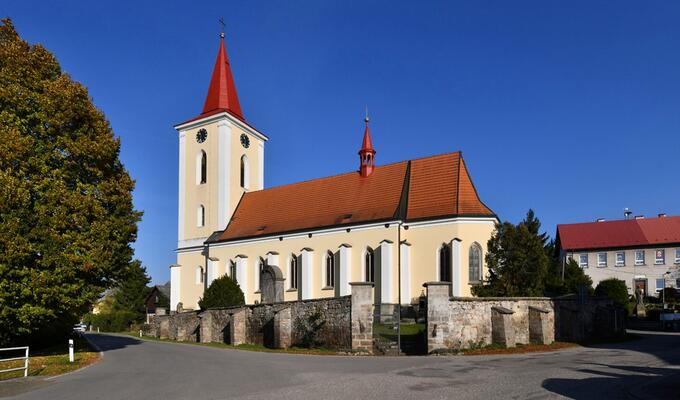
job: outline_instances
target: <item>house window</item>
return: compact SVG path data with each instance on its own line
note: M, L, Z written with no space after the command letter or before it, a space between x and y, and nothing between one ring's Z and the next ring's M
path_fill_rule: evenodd
M293 254L292 253L290 260L289 270L290 276L290 289L296 289L298 288L298 284L297 280L298 276L298 262L297 257Z
M616 255L616 266L625 266L625 252L617 252Z
M248 159L246 155L242 155L240 163L240 186L244 189L248 189L249 183L249 174Z
M598 253L598 267L606 267L607 265L607 253Z
M375 282L375 269L374 256L374 252L371 248L367 248L364 259L365 277L365 282Z
M581 254L579 257L579 263L580 267L585 268L589 267L588 266L588 255L586 254Z
M196 185L205 184L207 181L207 155L205 151L201 150L196 157Z
M661 249L657 249L655 252L655 264L659 265L660 264L665 264L665 250Z
M676 249L675 252L675 264L680 264L680 249Z
M326 255L325 266L326 267L325 274L325 287L330 287L328 288L334 287L334 256L332 252L328 251Z
M635 252L635 265L644 265L645 263L645 254L644 250L639 250Z
M474 243L470 248L469 253L469 282L476 282L481 281L482 277L481 275L482 269L482 250L478 243Z
M229 268L229 275L231 279L235 282L237 282L236 273L236 264L234 261L230 261Z
M442 282L451 282L451 251L450 246L446 244L442 244L439 250L439 267L440 265L439 274L439 280Z
M665 280L662 278L658 279L656 279L656 291L659 292L663 290L665 286Z
M196 284L202 284L204 281L203 273L203 269L200 265L196 268L195 275Z
M205 209L203 205L199 205L197 209L197 227L201 227L205 226Z

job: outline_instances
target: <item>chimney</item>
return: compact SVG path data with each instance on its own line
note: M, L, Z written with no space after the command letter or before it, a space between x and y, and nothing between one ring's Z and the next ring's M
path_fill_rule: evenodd
M644 216L642 215L636 215L634 218L637 220L644 219Z
M603 218L599 218L595 221L598 222L605 222L605 219Z
M632 212L627 206L625 209L624 207L624 219L627 221L632 213Z
M667 214L665 213L659 213L658 216L659 218L663 218L667 217Z

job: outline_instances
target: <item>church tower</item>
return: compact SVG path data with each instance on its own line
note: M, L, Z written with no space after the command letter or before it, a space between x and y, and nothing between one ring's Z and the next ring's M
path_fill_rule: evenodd
M222 32L217 55L201 115L174 126L179 134L178 250L199 246L215 231L225 229L243 193L263 189L264 143L269 139L247 123L242 112Z

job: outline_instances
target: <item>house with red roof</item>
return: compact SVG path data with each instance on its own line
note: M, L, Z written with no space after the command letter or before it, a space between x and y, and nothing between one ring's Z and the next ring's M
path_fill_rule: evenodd
M203 109L199 115L175 126L179 141L179 174L177 263L171 266L170 310L195 308L204 291L214 279L226 274L235 279L245 294L246 303L299 300L349 295L351 282L372 282L375 286L375 302L382 305L409 304L418 300L424 281L451 281L451 295L469 297L471 285L481 281L487 271L484 262L486 246L498 220L494 212L481 201L461 152L453 152L383 165L377 164L368 115L365 119L356 168L336 175L264 189L264 149L269 137L248 122L241 108L224 42L222 37ZM284 290L272 290L272 281Z
M669 216L660 213L658 217L648 218L640 216L630 219L568 224L560 224L557 228L556 244L563 262L573 258L593 280L594 285L607 278L615 278L625 281L631 295L639 288L646 295L656 295L665 287L680 288L678 272L680 265L680 216Z

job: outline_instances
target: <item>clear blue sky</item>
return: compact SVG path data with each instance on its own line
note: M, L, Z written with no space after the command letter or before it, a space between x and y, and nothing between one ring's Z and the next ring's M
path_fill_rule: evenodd
M227 45L245 118L266 134L265 186L273 186L356 169L364 105L369 105L378 164L462 149L481 198L504 220L518 221L532 207L552 236L557 223L620 218L624 207L630 207L635 214L680 213L680 2L601 1L565 2L528 1L462 2L328 1L96 2L4 0L0 5L0 15L12 17L20 34L31 43L44 43L71 76L88 87L96 105L104 111L122 142L122 160L137 183L134 199L136 207L144 212L135 253L147 267L155 283L165 283L175 258L177 205L177 135L171 126L200 113L218 47L219 15L227 22Z

